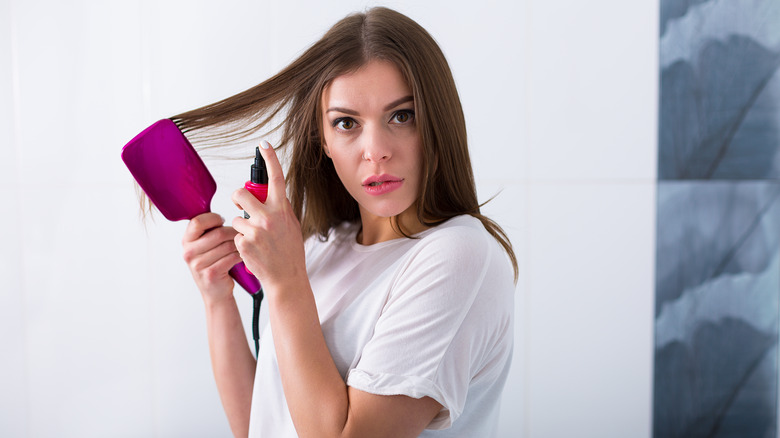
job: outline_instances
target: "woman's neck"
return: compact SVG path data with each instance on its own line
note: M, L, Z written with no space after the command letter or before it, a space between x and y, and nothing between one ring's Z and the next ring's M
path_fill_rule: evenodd
M361 221L362 227L357 236L357 242L363 245L371 245L391 240L405 237L401 230L407 235L413 235L430 228L420 222L413 208L409 208L396 218L394 217L383 217L375 216L367 212L361 211Z

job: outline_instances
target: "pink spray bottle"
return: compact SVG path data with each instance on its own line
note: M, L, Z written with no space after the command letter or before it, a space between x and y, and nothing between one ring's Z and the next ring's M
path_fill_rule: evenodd
M258 146L256 149L255 162L251 165L250 176L250 180L245 183L245 188L253 194L261 203L265 203L267 198L268 186L268 177L267 168ZM244 211L244 218L250 217Z
M261 203L265 203L267 198L268 186L268 176L266 164L260 153L259 147L256 147L255 162L251 165L250 174L250 180L245 183L245 188L257 198ZM255 344L256 354L259 354L259 314L260 306L263 296L262 286L256 294L252 294L253 300L253 337ZM244 218L248 219L249 215L244 210L243 214ZM244 266L245 271L250 274L249 269Z

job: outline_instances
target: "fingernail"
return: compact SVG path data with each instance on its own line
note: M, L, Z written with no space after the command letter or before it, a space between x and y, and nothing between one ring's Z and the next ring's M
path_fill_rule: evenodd
M263 140L260 145L261 148L264 149L269 149L271 146L269 142L264 140Z

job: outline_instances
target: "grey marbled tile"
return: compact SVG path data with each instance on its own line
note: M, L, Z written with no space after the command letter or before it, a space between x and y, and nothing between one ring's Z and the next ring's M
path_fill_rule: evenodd
M777 412L777 346L780 305L780 182L669 181L659 183L658 209L654 405L654 437L722 436L727 437L772 437L776 434Z
M659 155L658 174L660 180L689 179L780 179L780 52L767 48L747 36L733 35L724 41L710 40L700 47L696 59L680 59L661 71L659 114Z

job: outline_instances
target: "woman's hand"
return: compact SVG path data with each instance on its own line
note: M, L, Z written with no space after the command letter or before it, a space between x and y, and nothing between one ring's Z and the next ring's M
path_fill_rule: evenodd
M182 241L183 251L183 257L189 268L195 281L203 296L204 301L213 302L232 296L234 282L228 273L230 268L241 261L233 239L237 232L231 228L222 226L225 221L216 213L204 213L192 219L187 227Z
M205 213L192 219L188 225L182 241L184 258L201 293L204 301L210 355L217 388L232 431L235 436L247 436L249 427L250 409L256 362L247 344L243 325L233 294L234 281L229 275L229 270L236 264L241 261L233 240L236 233L232 228L223 226L224 219L214 213Z
M249 270L259 279L267 295L278 289L282 282L296 279L300 280L306 276L304 249L300 224L286 195L283 171L274 151L267 142L262 142L261 153L266 163L269 177L268 195L264 205L247 190L242 188L234 192L232 198L237 207L247 212L251 218L236 217L232 222L234 229L238 232L234 240L237 249Z

